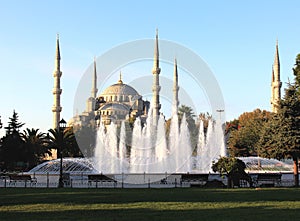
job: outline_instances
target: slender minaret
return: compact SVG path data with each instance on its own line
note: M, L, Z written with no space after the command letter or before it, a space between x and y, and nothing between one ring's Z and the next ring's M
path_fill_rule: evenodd
M54 103L52 107L53 117L53 129L59 129L60 113L62 109L62 108L60 104L60 98L62 91L62 90L60 87L60 79L62 75L62 73L60 69L60 61L61 59L60 54L59 41L59 37L57 34L56 51L55 64L55 68L53 72L54 82L53 92L54 98Z
M156 28L156 38L154 52L154 60L152 72L153 76L153 83L152 88L153 96L152 100L153 104L152 103L153 113L153 124L156 125L157 125L158 117L159 119L161 105L159 100L159 96L160 88L161 88L159 84L159 75L161 70L159 67L159 56L158 37L158 31Z
M94 69L92 75L93 73L92 82L91 96L88 98L87 102L86 106L87 105L86 111L89 113L93 112L94 110L95 112L95 107L97 95L98 90L97 87L97 77L96 64L96 60L94 57Z
M278 43L278 39L276 42L276 48L274 62L272 70L272 74L271 93L271 106L272 112L277 113L279 107L279 103L281 98L281 89L282 83L280 80L280 65L279 56Z
M97 76L96 63L96 59L94 56L94 66L93 77L92 84L91 97L96 99L98 90L97 87Z
M178 107L179 103L178 94L179 89L178 82L178 76L177 63L177 59L175 58L174 64L174 68L173 85L173 110L172 108L173 112L173 115L178 113Z

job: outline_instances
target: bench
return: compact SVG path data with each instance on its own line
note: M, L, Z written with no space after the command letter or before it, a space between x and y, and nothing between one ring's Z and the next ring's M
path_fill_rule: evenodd
M201 186L205 185L208 180L208 178L209 174L182 174L181 177L181 183L186 182L191 184L191 186Z
M17 183L24 183L24 187L27 187L27 183L30 183L30 186L35 185L36 185L37 181L37 179L35 178L33 178L29 175L9 175L8 178L9 176L9 181L10 185L12 185L16 186Z
M280 186L281 184L281 178L282 174L276 173L265 173L263 174L257 174L257 177L255 178L255 182L257 186L262 187L271 187Z
M105 183L109 183L109 184L113 183L114 187L116 187L117 181L113 179L102 174L90 174L92 175L88 175L88 182L89 186L91 186L93 182L94 183L96 184L96 188L98 187L98 183L102 184Z

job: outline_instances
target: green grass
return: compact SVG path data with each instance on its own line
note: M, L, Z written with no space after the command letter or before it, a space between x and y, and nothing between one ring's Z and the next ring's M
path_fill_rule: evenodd
M241 220L245 221L262 220L274 221L279 220L296 220L300 218L300 189L278 189L274 188L257 190L253 189L200 189L196 188L176 189L40 189L0 188L0 221L11 220L154 220L212 220L216 221L221 220Z

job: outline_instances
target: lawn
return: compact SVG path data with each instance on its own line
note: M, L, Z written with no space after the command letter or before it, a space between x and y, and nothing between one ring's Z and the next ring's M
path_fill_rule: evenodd
M300 189L291 188L289 189L279 189L273 188L256 190L254 189L211 189L191 188L163 189L42 189L0 188L0 220L84 220L165 220L212 220L216 221L221 220L239 220L248 221L266 220L270 221L296 220L300 218Z

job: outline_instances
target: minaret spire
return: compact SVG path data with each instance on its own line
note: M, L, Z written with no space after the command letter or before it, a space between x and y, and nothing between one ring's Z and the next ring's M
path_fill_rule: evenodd
M158 29L156 29L156 37L154 49L154 60L152 72L153 76L153 82L152 89L153 95L152 99L153 117L153 124L156 125L160 114L160 110L161 106L159 99L159 93L161 86L160 88L159 81L159 75L161 70L159 66L159 56L158 37Z
M92 98L96 98L97 96L98 89L97 88L97 76L96 63L96 59L94 56L94 67L93 76L92 85L91 96Z
M60 104L60 98L62 91L62 90L60 87L60 79L62 75L62 73L60 69L60 59L61 61L59 42L59 36L57 33L56 48L55 67L53 72L54 82L54 86L52 92L54 96L54 103L52 107L53 117L53 129L59 129L60 113L62 109L61 105Z
M154 61L152 73L154 74L155 71L156 73L158 68L159 70L158 72L160 72L159 66L159 54L158 39L158 29L156 29L156 37L155 41L154 54Z
M179 106L178 93L179 89L178 82L178 75L177 64L177 60L175 57L174 64L174 68L173 85L173 115L178 113L178 104Z
M119 77L118 84L123 84L122 77L122 72L120 70Z
M278 43L278 39L276 42L276 46L275 53L274 62L272 70L272 74L271 93L271 100L272 112L273 112L277 113L280 99L281 99L281 89L282 83L280 80L280 63L279 56Z

